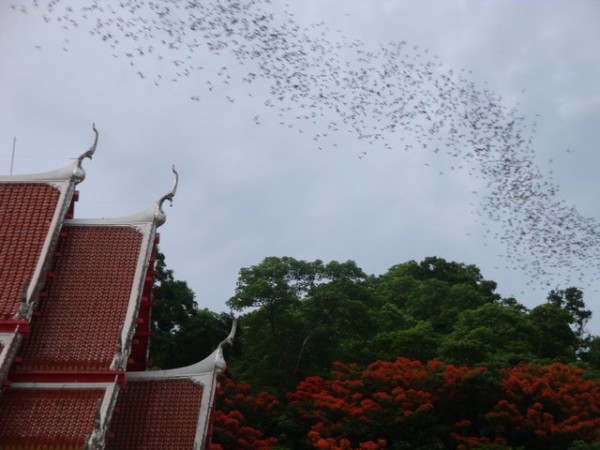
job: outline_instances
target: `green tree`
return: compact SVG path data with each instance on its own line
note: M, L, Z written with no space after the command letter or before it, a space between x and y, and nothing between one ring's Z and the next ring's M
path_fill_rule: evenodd
M592 315L591 310L587 309L583 297L583 292L579 289L575 287L570 287L563 290L552 290L549 294L547 298L548 303L565 310L569 312L572 318L571 327L575 333L579 342L580 347L584 347L588 344L589 337L586 330L586 326Z
M496 283L484 279L479 270L476 266L450 262L438 257L427 257L420 263L412 261L394 266L378 279L377 288L377 295L380 302L394 304L409 316L420 321L425 320L430 322L436 332L447 333L451 331L459 314L468 309L472 309L488 303L492 303L498 300L499 296L495 293Z
M284 392L309 373L326 371L334 359L344 355L346 339L369 331L371 318L368 309L369 296L368 277L351 261L340 263L335 261L325 264L319 260L311 262L301 261L288 257L268 257L258 265L241 269L235 295L227 304L233 309L239 311L254 309L240 319L242 333L239 340L244 355L242 360L232 360L232 369L256 386Z
M173 271L167 268L164 254L156 249L155 278L153 292L153 299L155 303L151 315L154 335L150 344L150 357L155 367L165 369L184 366L195 363L212 352L221 341L228 334L231 321L227 315L214 313L206 309L199 309L195 301L195 295L186 282L174 278Z
M477 266L450 262L438 257L429 257L418 263L414 261L396 265L379 277L368 276L353 262L300 261L287 257L281 258L269 257L257 265L241 269L235 296L229 300L229 306L238 311L248 311L241 319L241 336L237 343L241 354L231 365L238 378L245 379L261 389L276 389L283 392L304 376L324 373L334 360L365 365L376 359L393 360L401 355L424 362L437 358L460 364L487 364L493 366L510 366L523 361L574 361L574 353L579 347L572 324L585 322L587 310L576 290L561 291L559 298L529 311L513 298L503 299L495 292L496 282L485 280Z
M575 362L576 357L576 353L579 347L579 342L576 333L571 329L571 325L573 318L571 314L568 310L550 303L546 303L533 308L529 314L530 319L537 331L537 335L534 343L535 347L535 354L542 359L548 361Z
M163 332L170 333L177 330L180 326L192 317L197 307L194 292L188 287L187 282L175 279L172 270L167 268L164 254L157 247L155 256L156 260L155 265L155 274L153 290L153 298L156 303L152 311L152 319L153 327L156 332Z
M589 365L587 366L598 372L600 372L600 337L596 336L590 337L587 347L586 352L583 357L584 361Z
M444 336L439 353L440 359L457 364L480 364L505 366L535 359L534 343L537 337L537 330L526 313L521 309L510 306L502 306L498 304L486 304L478 308L465 311L460 315L452 332Z
M376 334L369 340L367 346L363 340L362 346L369 349L371 357L367 362L371 362L377 359L392 360L400 356L425 362L436 358L442 337L440 333L435 332L430 322L426 321L417 321L413 326L407 327L400 327L386 331L381 331ZM354 342L357 347L362 343ZM357 361L363 363L366 358Z

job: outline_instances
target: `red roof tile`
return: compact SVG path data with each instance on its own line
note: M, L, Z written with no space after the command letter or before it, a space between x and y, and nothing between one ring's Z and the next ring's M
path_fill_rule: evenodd
M57 189L47 184L25 183L0 184L0 320L10 319L16 314L20 306L24 280L31 280L59 201L60 193Z
M97 407L101 402L105 391L101 389L36 389L10 388L3 394L0 412L0 448L4 450L29 450L45 448L76 449L82 449L90 435L93 431Z
M40 302L41 317L36 317L31 336L24 344L22 354L22 364L15 367L15 371L39 370L102 370L108 369L117 350L119 331L124 322L134 281L134 276L141 247L142 236L135 228L123 226L66 226L62 228L66 235L59 244L60 257L56 259L55 273L48 290L48 297Z
M126 388L120 392L110 427L110 432L106 450L177 450L193 448L203 390L202 386L189 379L164 379L166 380L128 381Z

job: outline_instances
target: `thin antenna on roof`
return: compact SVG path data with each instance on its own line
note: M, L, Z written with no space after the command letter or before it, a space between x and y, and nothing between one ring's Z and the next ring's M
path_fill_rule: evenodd
M11 159L10 174L11 176L13 173L14 159L15 153L16 141L16 137L14 137L13 144L12 155Z

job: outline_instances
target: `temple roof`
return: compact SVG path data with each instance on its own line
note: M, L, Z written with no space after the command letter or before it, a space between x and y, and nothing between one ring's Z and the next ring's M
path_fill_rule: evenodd
M52 229L59 225L58 220L53 221L60 207L61 191L50 184L30 183L0 184L0 274L0 320L11 319L17 314L21 306L24 288L27 289L34 278L35 271L42 262L44 246L49 244L49 237L52 233Z
M158 379L129 380L125 389L121 390L116 405L116 411L113 415L110 430L110 436L107 441L107 450L177 450L194 448L204 389L202 385L188 378L172 379Z
M94 430L97 411L105 394L105 389L82 389L10 388L4 393L0 410L0 448L7 450L30 450L46 448L58 448L66 450L83 449Z
M57 255L53 271L54 276L48 283L47 297L40 302L40 316L36 318L30 338L23 344L22 363L16 367L16 371L37 370L108 370L116 354L121 330L125 323L126 316L131 300L136 284L136 275L141 276L137 269L144 242L142 233L133 226L77 226L66 222L57 250Z
M217 382L217 377L225 368L223 349L225 345L232 345L238 322L234 319L230 333L210 355L197 363L181 368L141 372L132 372L127 374L127 386L120 392L115 411L120 411L113 415L107 449L154 450L171 450L205 448Z
M179 177L173 166L175 178L170 190L148 209L126 217L95 219L73 219L73 201L77 198L75 188L85 177L82 160L93 156L99 136L94 127L94 144L70 165L53 171L30 175L0 176L0 449L21 450L121 449L172 450L205 448L218 375L225 368L222 347L233 340L235 323L229 336L205 359L188 367L162 371L146 371L152 302L154 251L158 236L155 230L167 220L162 203L173 200Z
M28 320L26 306L32 306L43 284L49 257L62 223L68 211L75 191L75 185L85 178L82 162L84 158L91 158L96 148L98 133L94 127L95 138L92 146L72 163L57 170L37 174L0 176L0 321L24 318Z

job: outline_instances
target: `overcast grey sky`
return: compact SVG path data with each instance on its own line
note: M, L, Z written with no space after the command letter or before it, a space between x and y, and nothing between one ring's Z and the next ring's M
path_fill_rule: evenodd
M324 144L313 139L316 127L282 124L279 116L263 103L269 98L266 82L244 83L236 75L248 70L229 57L199 50L193 60L205 69L175 82L165 81L176 72L167 55L163 60L136 58L134 67L123 54L126 43L115 49L89 32L91 26L83 21L76 30L65 30L54 15L48 24L30 2L0 2L0 173L9 171L14 136L17 140L14 174L44 171L65 165L89 146L92 139L91 125L94 121L101 135L94 160L85 162L87 178L81 185L76 217L121 216L144 209L165 193L171 183L170 164L177 165L181 182L166 224L161 229L161 247L177 278L186 280L196 293L199 305L220 312L233 294L239 268L259 263L265 256L291 256L299 259L354 260L368 273L381 274L394 264L433 255L479 266L485 278L497 281L500 294L515 297L530 307L543 302L548 289L505 261L505 244L485 234L499 226L477 214L487 180L450 169L451 161L429 151L406 151L401 132L388 137L389 148L370 144L349 133L338 133ZM515 106L529 124L537 122L533 145L541 171L552 174L561 188L560 198L575 206L583 216L598 219L600 113L600 5L598 1L441 1L301 0L288 6L273 0L273 13L292 12L300 27L331 40L362 41L367 49L394 41L406 41L409 51L424 53L448 69L466 69L468 80L499 95L507 108ZM600 261L591 262L584 289L586 303L596 312L591 330L600 332L599 283L591 281ZM226 84L218 73L224 66L233 78ZM15 3L29 7L26 14L10 6ZM568 287L559 275L554 280L559 287Z

